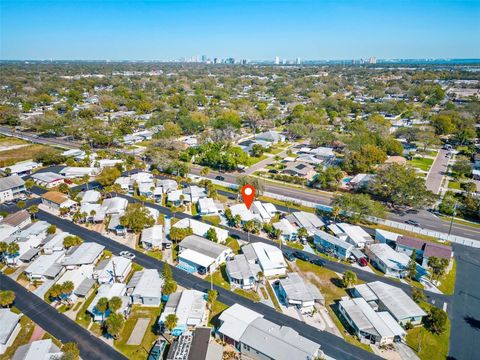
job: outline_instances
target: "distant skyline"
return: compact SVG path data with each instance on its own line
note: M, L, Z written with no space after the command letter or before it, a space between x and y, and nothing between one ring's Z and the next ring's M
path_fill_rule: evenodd
M480 1L444 0L411 1L329 0L306 1L216 0L151 0L139 1L105 0L66 1L50 0L0 0L0 60L26 59L33 60L60 59L65 60L171 60L196 56L258 60L291 59L311 60L377 58L480 58Z

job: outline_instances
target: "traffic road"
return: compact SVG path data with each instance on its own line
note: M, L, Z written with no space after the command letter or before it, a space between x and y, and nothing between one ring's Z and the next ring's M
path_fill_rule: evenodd
M291 186L264 181L265 192L272 193L289 197L300 200L326 205L330 205L333 198L334 193L321 192L314 189L304 189ZM391 212L387 214L386 219L402 223L408 220L413 220L419 222L422 228L440 232L448 233L450 229L450 222L442 219L428 211L424 210L420 210L415 213L410 213L396 214ZM476 228L470 226L453 223L451 230L451 234L472 239L480 239L480 228ZM203 176L213 180L216 176L221 176L226 180L222 180L236 186L237 177L245 175L241 173L221 173L216 171L212 171L207 175ZM200 175L201 168L196 167L192 167L191 172L196 175Z
M431 167L426 180L426 185L427 189L431 191L435 194L439 194L444 176L446 175L448 167L449 157L446 156L449 151L448 150L440 149Z
M80 148L82 145L76 142L57 138L53 137L54 138L41 137L34 133L19 131L12 131L9 127L0 126L0 134L8 136L14 137L35 143L39 144L55 146L64 148L69 149L76 148Z
M379 359L379 357L364 350L349 344L342 339L328 332L321 331L298 320L285 315L266 305L261 303L255 303L248 299L232 292L216 286L213 287L219 292L218 300L223 303L229 306L238 303L264 315L265 318L278 324L291 327L302 335L321 345L321 349L327 354L337 359ZM78 236L86 241L95 242L104 246L117 256L122 251L129 251L136 255L135 262L146 268L153 268L161 271L163 263L153 258L106 237L100 234L77 225L68 220L63 219L40 210L36 217L55 225L62 230ZM207 291L210 287L210 283L177 268L172 268L173 276L182 287L195 289L201 291Z
M15 292L16 296L14 305L28 317L37 324L63 343L70 342L74 342L78 344L80 352L82 358L88 360L103 360L107 359L118 360L126 360L127 358L69 318L59 312L40 298L27 290L22 286L8 277L0 273L0 290L11 290Z

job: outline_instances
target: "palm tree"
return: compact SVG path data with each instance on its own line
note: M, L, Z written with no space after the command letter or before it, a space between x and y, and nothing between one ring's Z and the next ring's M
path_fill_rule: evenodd
M94 223L94 218L96 214L96 211L95 210L91 210L90 213L92 224Z
M116 312L120 309L122 305L122 301L120 297L117 296L113 296L108 302L108 307L111 311L115 313Z
M18 253L20 249L18 243L14 242L13 242L9 244L8 243L7 252L10 256L11 257L15 257Z
M166 318L164 324L164 325L169 332L173 332L171 331L177 326L178 318L175 314L169 314Z
M334 222L336 222L336 218L340 215L341 210L340 207L336 206L333 206L331 210L331 214L333 218Z
M102 322L103 322L105 314L108 308L108 299L104 297L103 297L99 299L96 305L96 309L101 313L102 313Z
M263 283L264 277L264 273L261 271L260 270L257 274L257 286L256 290L258 293L258 287L260 283Z
M7 253L8 245L6 242L0 242L0 259L2 260L4 259L4 255Z
M36 217L36 215L39 211L39 209L37 205L31 205L28 209L29 214L33 217L34 220Z

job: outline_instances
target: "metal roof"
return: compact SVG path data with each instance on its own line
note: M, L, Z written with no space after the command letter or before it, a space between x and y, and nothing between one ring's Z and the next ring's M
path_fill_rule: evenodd
M0 178L0 192L19 187L24 186L25 184L24 180L17 175L11 175L11 176Z
M17 314L13 313L10 309L0 309L0 324L2 324L0 327L0 344L6 345L10 337L18 323L22 315L23 314Z
M294 273L289 273L287 278L279 280L281 286L284 290L289 300L294 300L306 302L325 299L316 286L305 282L303 278L297 273L293 272Z
M226 262L226 270L230 277L236 279L248 279L252 278L256 279L258 274L261 270L257 264L253 264L249 263L245 255L243 254L238 254L232 259Z
M142 271L136 272L129 283L128 282L127 288L134 287L134 289L131 295L133 296L150 297L156 297L160 298L162 294L162 289L164 281L160 276L156 269L145 269Z
M215 259L219 256L225 251L232 250L224 245L218 244L203 237L196 235L189 235L182 240L179 245L182 248L189 249L212 258Z
M90 278L85 278L74 291L74 294L78 296L86 296L90 290L94 285L96 281Z
M90 264L94 262L100 255L103 251L105 247L99 244L91 242L85 242L79 246L68 256L63 259L62 263L64 266L73 265L77 265Z

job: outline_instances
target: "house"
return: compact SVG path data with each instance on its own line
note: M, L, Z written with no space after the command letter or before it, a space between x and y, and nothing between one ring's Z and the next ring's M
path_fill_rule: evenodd
M268 142L272 144L274 144L285 141L285 135L282 134L276 131L271 130L258 134L255 135L255 140Z
M198 213L203 216L213 215L217 215L221 212L220 211L217 207L213 199L205 197L206 198L200 198L198 201L197 205L198 209Z
M231 259L227 260L226 265L226 271L230 284L233 289L237 287L245 290L252 289L256 285L258 278L258 274L262 271L260 267L257 263L253 262L249 262L244 254L238 254Z
M164 282L156 269L144 269L144 270L135 272L127 285L127 295L130 295L134 304L140 304L143 306L152 306L156 307L160 306L162 297L162 289Z
M400 253L405 254L410 257L414 249L416 252L417 260L425 269L428 265L429 258L434 257L441 259L445 259L450 262L452 258L453 254L451 246L444 245L428 241L406 236L399 236L396 242L395 250Z
M333 151L333 148L325 147L309 148L311 147L302 147L298 150L297 154L303 154L312 155L319 159L326 160L331 159L335 157L335 155Z
M119 282L125 282L131 270L132 266L132 262L131 260L121 256L114 256L100 261L94 269L92 278L97 280L99 284L105 284Z
M93 263L88 265L83 265L77 268L71 270L67 270L57 281L56 284L62 284L68 281L72 282L74 286L73 294L71 296L81 297L83 298L87 296L92 288L95 282L92 278L94 267Z
M60 263L68 269L73 269L80 266L84 265L95 264L100 258L105 248L104 246L93 242L85 242L80 245L69 249Z
M19 346L11 360L24 360L39 359L50 360L62 358L63 353L51 339L44 340L40 340L34 341L25 345Z
M369 183L373 180L374 176L373 174L367 174L361 173L363 174L357 174L346 183L346 186L351 189L355 190L359 190L368 187Z
M51 188L58 186L63 183L64 183L65 177L62 175L52 172L42 172L40 173L38 172L30 176L38 186L39 185L48 189Z
M478 169L473 169L472 172L472 176L473 180L478 180L476 181L480 180L480 170Z
M375 310L384 311L388 311L400 325L404 325L409 322L413 325L418 325L422 323L422 319L426 315L425 311L410 298L404 291L399 288L380 281L375 281L369 283L357 285L352 289L352 297L361 297Z
M403 340L406 334L404 330L387 311L376 311L362 298L354 298L339 301L339 311L342 316L352 328L360 341L367 344L373 343L379 346L390 344L394 342L398 342Z
M30 214L29 214L27 210L23 210L7 215L0 223L0 225L6 225L10 226L15 229L16 232L23 228L32 223Z
M179 263L177 267L191 273L197 272L202 273L207 273L215 271L219 265L224 263L233 253L229 247L216 243L197 235L191 235L184 238L179 244L179 250L178 259Z
M186 289L170 295L162 313L159 319L158 323L162 328L167 316L174 313L177 317L177 324L171 333L175 336L179 336L189 329L204 325L208 320L206 308L207 307L206 294L196 290Z
M182 193L184 197L185 202L194 204L198 203L199 199L204 198L208 197L207 196L206 190L195 185L192 185L182 189Z
M333 256L340 259L345 260L351 256L354 246L347 242L325 232L321 230L315 230L314 235L314 243L317 249L320 251Z
M169 193L169 192L177 190L178 186L178 184L175 180L169 179L160 179L162 180L157 180L157 186L161 187L162 188L164 193Z
M265 277L280 276L284 276L287 271L287 265L280 249L272 245L259 242L251 243L242 247L242 251L249 263L259 265Z
M221 338L224 342L233 346L241 353L243 357L260 360L270 359L281 360L310 360L323 357L323 353L320 349L320 345L302 336L294 330L286 326L281 326L265 319L262 315L243 306L235 303L234 305L222 312L219 317L220 326L217 332L217 336Z
M102 195L101 194L99 191L93 190L88 190L84 192L83 192L78 195L79 198L81 198L81 204L85 204L88 203L92 204L96 203L100 200Z
M25 193L26 189L24 180L17 175L11 175L6 177L0 178L0 204L14 199L19 197L20 195Z
M375 232L375 241L382 243L385 243L391 247L395 249L396 243L396 242L401 235L396 233L385 230L380 229L376 229Z
M41 242L44 243L43 248L45 254L51 254L54 252L59 251L63 251L64 249L63 243L65 238L69 236L71 236L71 234L67 232L60 232L55 234L49 235Z
M63 267L60 262L66 252L60 251L59 252L55 252L49 255L41 255L28 266L25 270L25 274L31 281L35 280L39 280L44 281L48 279L54 279L63 271Z
M365 253L374 267L375 267L387 275L390 276L401 278L405 277L407 273L407 270L410 259L407 255L397 252L390 247L386 244L382 243L377 243L369 245L365 248Z
M359 226L346 223L338 223L336 224L347 237L346 237L345 241L352 244L357 248L362 249L367 245L371 244L374 242L370 235L362 228Z
M299 228L305 228L310 236L314 235L315 230L322 228L325 225L321 219L317 216L315 214L303 211L296 211L291 214L286 216L286 219Z
M86 152L82 150L78 149L71 149L63 152L62 155L63 156L66 158L82 157L86 156Z
M21 329L21 325L19 322L23 314L17 314L13 312L9 309L4 309L0 308L0 325L1 323L0 332L0 355L4 354L8 348L12 345Z
M405 166L407 164L407 160L405 157L401 156L388 156L387 161L386 159L385 164L397 164Z
M19 250L16 255L7 257L7 263L15 265L19 259L25 262L29 262L38 254L40 246L44 240L47 236L47 229L49 228L50 224L44 221L38 221L28 225L15 235L12 237L10 237L11 241L16 241L19 246Z
M41 196L42 204L54 210L59 211L63 208L68 208L71 212L77 205L77 203L69 198L68 196L60 192L56 191L50 191L45 193Z
M108 224L107 229L108 230L115 233L117 235L122 236L126 235L127 231L125 227L121 223L121 219L122 215L117 214L113 214L112 216L111 214L110 220Z
M172 204L174 206L178 206L182 205L185 200L184 197L183 192L180 188L179 190L173 190L167 193L167 202Z
M283 279L278 280L279 295L283 298L288 306L293 306L299 309L303 313L311 313L315 307L315 303L325 304L325 300L323 296L315 285L306 282L298 273L294 272L288 274L288 277Z
M166 358L168 360L176 360L180 359L185 360L223 360L223 347L211 339L211 328L205 327L198 327L191 333L185 333L175 339L175 340L170 346L170 348Z
M233 218L239 216L242 224L255 219L260 220L258 216L254 216L254 214L248 209L244 203L239 203L241 204L237 204L230 206L230 210Z
M97 222L96 223L105 221L106 215L106 208L102 207L102 205L101 204L86 202L82 202L80 208L79 212L82 214L86 214L85 222L90 222Z
M100 286L97 293L95 297L88 307L87 312L92 315L93 321L102 321L110 315L110 310L108 310L104 313L100 312L96 307L99 299L104 298L110 299L113 297L118 297L122 300L122 304L120 308L117 312L126 316L130 313L131 300L130 296L126 296L126 285L122 283L114 283L110 284L104 284Z
M20 176L29 175L32 171L33 170L38 168L42 166L42 165L43 164L32 161L26 160L28 161L19 162L13 165L8 166L0 169L2 172L6 172L8 168L11 175L16 175Z
M304 162L299 162L296 161L292 162L288 162L286 166L282 171L284 173L288 175L301 177L309 181L313 179L317 173L314 167L308 163Z
M119 214L123 214L125 211L128 205L128 201L124 198L118 197L112 197L114 198L109 198L104 200L102 203L102 207L106 208L105 209L105 213L108 215Z
M101 172L99 168L91 167L66 167L58 172L66 178L69 179L77 178L81 178L85 176L92 177L97 175Z
M265 223L270 222L277 212L276 206L270 203L263 203L259 201L253 201L252 206L251 204L250 210L253 214L257 216L261 222Z
M141 243L143 248L148 250L155 249L160 249L169 248L171 245L171 241L164 238L163 229L163 225L154 225L153 227L147 228L142 231L141 238Z
M206 237L207 233L210 229L214 229L219 243L224 243L228 237L229 234L227 230L211 225L205 223L194 219L188 218L184 218L172 225L172 227L185 229L186 228L191 228L194 235L197 235L202 237Z
M280 231L281 235L281 239L284 241L294 241L297 239L298 233L297 229L285 218L281 218L278 222L272 224L273 228Z
M474 154L473 158L474 164L474 168L476 169L480 169L480 153L475 153L477 154Z
M101 160L96 160L92 161L91 166L94 167L98 167L101 169L109 167L113 167L118 164L122 164L123 162L123 160L119 159L99 159Z

